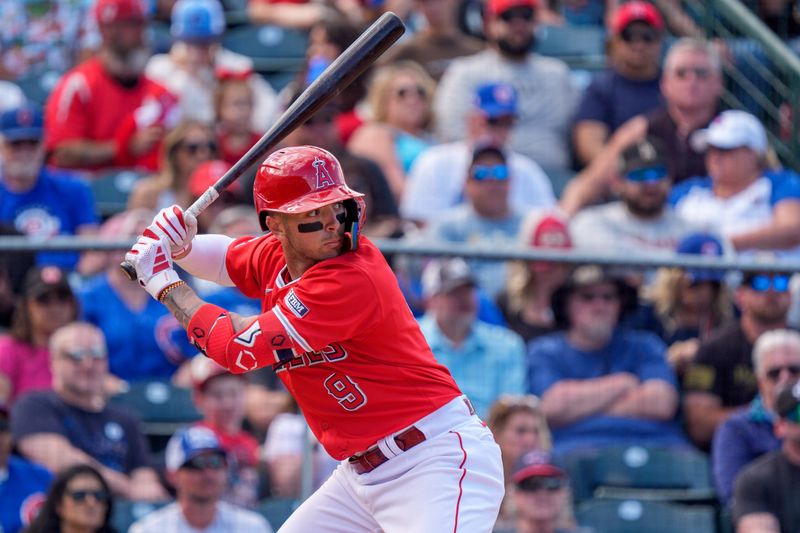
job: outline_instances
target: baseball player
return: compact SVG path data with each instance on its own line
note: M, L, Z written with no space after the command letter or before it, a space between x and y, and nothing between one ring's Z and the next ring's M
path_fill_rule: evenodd
M436 362L402 296L392 272L379 250L359 232L364 210L362 195L348 187L336 157L313 145L282 149L267 157L258 170L254 188L255 208L265 235L234 240L222 235L196 235L196 220L175 206L162 210L125 257L135 267L140 284L171 311L186 328L189 337L203 353L235 374L270 365L299 403L311 429L330 455L342 461L336 471L286 522L280 532L491 532L504 491L502 466L498 446L446 369ZM193 275L223 285L236 286L247 296L262 299L261 315L241 316L204 302L177 276L172 260Z

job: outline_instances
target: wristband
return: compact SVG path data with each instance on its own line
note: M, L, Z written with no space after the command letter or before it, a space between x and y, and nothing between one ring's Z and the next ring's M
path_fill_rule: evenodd
M176 288L187 284L183 280L179 280L175 282L168 285L161 290L158 295L157 300L162 303L168 294Z

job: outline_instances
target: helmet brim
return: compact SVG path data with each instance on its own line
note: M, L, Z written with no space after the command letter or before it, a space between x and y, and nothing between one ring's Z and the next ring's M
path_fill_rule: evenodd
M286 203L278 208L273 208L269 210L290 214L307 212L329 204L353 198L363 197L363 194L353 190L344 185L338 186L314 192L306 195L291 202Z

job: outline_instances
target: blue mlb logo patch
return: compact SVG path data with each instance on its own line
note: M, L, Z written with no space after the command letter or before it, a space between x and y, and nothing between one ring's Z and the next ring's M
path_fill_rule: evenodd
M309 311L305 304L301 302L292 289L287 295L284 300L286 304L292 312L294 314L299 318L304 317Z

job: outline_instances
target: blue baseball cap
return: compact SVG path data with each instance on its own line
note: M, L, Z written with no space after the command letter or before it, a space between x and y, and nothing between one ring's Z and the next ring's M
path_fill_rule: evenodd
M489 118L494 118L517 114L517 97L515 89L509 84L505 83L493 83L479 86L476 91L475 96L475 106L479 109Z
M225 19L222 7L218 0L178 0L173 7L171 15L171 25L170 32L173 38L178 41L203 42L214 41L221 37L225 29Z
M716 236L706 233L693 233L684 237L679 243L675 251L680 254L687 254L702 255L712 257L720 257L724 255L724 248L722 243ZM686 274L691 280L696 282L709 281L721 282L725 277L725 272L721 270L699 269L687 269Z
M19 107L3 112L0 116L0 135L7 140L11 141L26 140L40 140L43 136L43 119L40 107L34 104L26 103Z
M182 467L189 461L198 456L205 453L214 453L225 456L225 452L219 440L214 432L209 428L202 426L192 426L178 431L170 438L165 451L165 466L168 471L176 471Z

